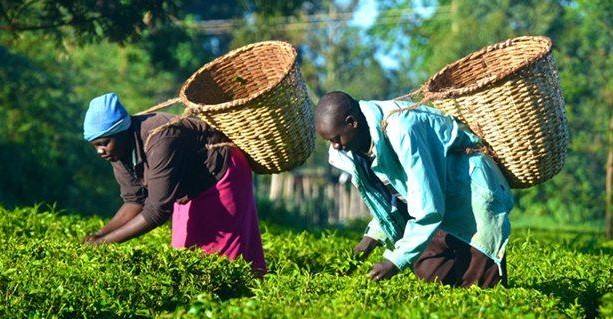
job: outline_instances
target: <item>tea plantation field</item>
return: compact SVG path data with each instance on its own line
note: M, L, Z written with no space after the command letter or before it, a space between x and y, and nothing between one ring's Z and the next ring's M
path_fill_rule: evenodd
M541 230L522 228L514 229L508 255L509 287L484 290L478 288L458 289L418 281L412 273L405 272L387 281L375 283L368 280L366 274L382 253L376 250L366 262L359 262L351 257L352 246L361 238L361 232L356 228L335 231L297 232L268 223L262 225L266 257L270 271L262 280L253 277L247 264L241 261L231 263L218 256L202 256L197 252L169 248L169 229L165 227L125 244L94 247L81 244L79 239L103 225L101 219L63 215L40 208L32 207L13 210L0 209L0 318L125 318L144 317L177 318L443 318L573 318L593 317L613 318L613 241L605 241L601 233L583 229Z

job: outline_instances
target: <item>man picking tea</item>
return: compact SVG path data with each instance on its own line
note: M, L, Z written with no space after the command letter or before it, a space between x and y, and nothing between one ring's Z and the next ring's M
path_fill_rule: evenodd
M477 148L480 140L452 118L435 109L421 105L410 109L413 103L397 101L357 101L344 92L332 92L321 97L316 110L316 128L319 135L331 143L329 154L330 164L350 174L354 184L373 217L361 242L356 246L355 251L365 257L380 243L387 246L381 261L375 265L369 275L374 280L386 279L405 269L412 269L419 278L428 281L437 281L454 286L471 286L491 287L501 282L506 283L505 247L510 233L509 213L514 203L508 183L492 159L483 153L466 151ZM406 210L394 206L392 192L406 199Z

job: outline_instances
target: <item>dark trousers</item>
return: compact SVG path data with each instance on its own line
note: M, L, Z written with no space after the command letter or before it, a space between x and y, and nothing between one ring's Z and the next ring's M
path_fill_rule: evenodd
M506 263L506 255L503 259L501 264L502 270L502 277L499 273L498 267L494 261L466 243L442 230L438 230L434 237L426 249L419 257L413 268L415 274L420 278L429 282L437 281L443 284L460 287L467 287L473 285L477 285L483 288L493 287L499 283L506 287L507 282Z

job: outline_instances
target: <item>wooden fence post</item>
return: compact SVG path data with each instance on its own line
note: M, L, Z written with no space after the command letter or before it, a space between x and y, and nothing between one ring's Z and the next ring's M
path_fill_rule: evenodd
M329 216L328 221L330 224L339 222L339 202L335 194L335 185L331 184L327 184L325 187L325 196L326 208L328 211Z
M291 199L294 192L294 177L292 174L286 173L284 177L283 196L283 200Z
M282 175L278 174L272 174L271 177L269 196L268 196L270 200L275 200L281 197L281 195L283 187L283 180Z

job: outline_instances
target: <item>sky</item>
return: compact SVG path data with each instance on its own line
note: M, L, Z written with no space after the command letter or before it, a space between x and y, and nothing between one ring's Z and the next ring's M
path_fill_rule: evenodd
M378 10L376 0L361 0L353 19L348 23L353 26L357 26L365 29L371 26L375 21L378 14ZM389 69L394 69L398 68L399 64L396 60L389 55L387 55L380 51L375 57L381 64L384 68ZM342 2L342 0L338 2Z
M349 23L349 25L356 26L365 29L369 28L376 20L379 11L378 9L377 0L361 0L356 11L353 18ZM397 69L400 63L389 54L385 54L385 52L379 52L375 58L381 63L384 68L391 69ZM434 6L425 6L422 0L418 0L414 2L414 6L413 10L423 16L428 16L434 13ZM343 4L348 3L350 0L337 0L338 3Z
M374 22L378 13L377 5L375 0L362 0L354 16L352 21L349 23L352 25L358 26L366 28L372 25Z

